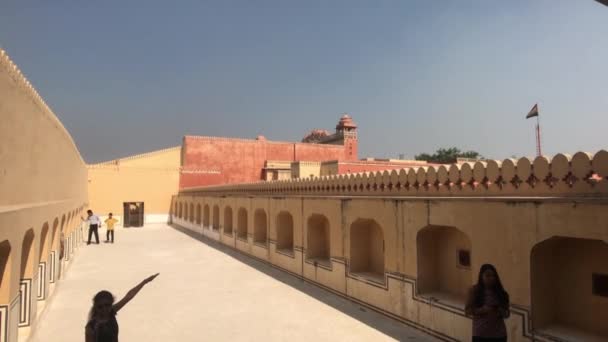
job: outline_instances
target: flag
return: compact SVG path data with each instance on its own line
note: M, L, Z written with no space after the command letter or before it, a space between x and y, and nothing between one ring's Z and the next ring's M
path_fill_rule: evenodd
M536 103L527 115L526 114L526 119L533 117L535 117L539 116L538 106Z

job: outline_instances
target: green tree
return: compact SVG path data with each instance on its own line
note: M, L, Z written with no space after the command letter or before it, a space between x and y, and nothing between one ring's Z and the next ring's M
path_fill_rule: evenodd
M454 146L450 148L441 148L437 150L434 154L422 153L415 156L415 160L421 160L433 163L440 163L444 164L455 163L457 160L457 158L462 158L481 159L483 158L478 152L474 151L462 151Z

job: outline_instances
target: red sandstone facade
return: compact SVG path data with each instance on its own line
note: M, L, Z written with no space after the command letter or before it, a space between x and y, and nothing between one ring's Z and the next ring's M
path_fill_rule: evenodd
M181 163L182 169L180 175L180 189L213 185L255 182L267 179L276 179L277 174L292 176L290 166L291 162L310 162L317 163L319 175L363 172L398 169L413 166L430 165L425 162L411 161L369 159L358 160L357 126L349 115L342 115L333 135L324 130L313 130L300 142L286 142L268 141L262 135L255 140L232 138L197 136L187 136L183 138ZM307 172L304 177L310 176ZM270 177L270 172L275 177Z
M319 162L328 160L349 161L357 161L357 127L350 116L344 114L336 127L336 133L321 138L317 143L268 141L263 136L253 140L230 138L195 136L185 136L182 145L182 171L180 177L180 188L221 184L251 182L263 180L266 161L312 161Z

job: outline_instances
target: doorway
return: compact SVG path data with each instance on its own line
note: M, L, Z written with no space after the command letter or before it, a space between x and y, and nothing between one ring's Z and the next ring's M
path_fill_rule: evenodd
M142 227L144 224L144 202L123 202L124 216L124 221L123 223L124 227Z

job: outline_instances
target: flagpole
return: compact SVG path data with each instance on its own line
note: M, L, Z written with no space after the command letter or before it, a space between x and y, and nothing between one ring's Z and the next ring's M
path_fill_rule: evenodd
M540 115L535 116L537 117L536 134L537 156L542 156L541 141L540 119Z

